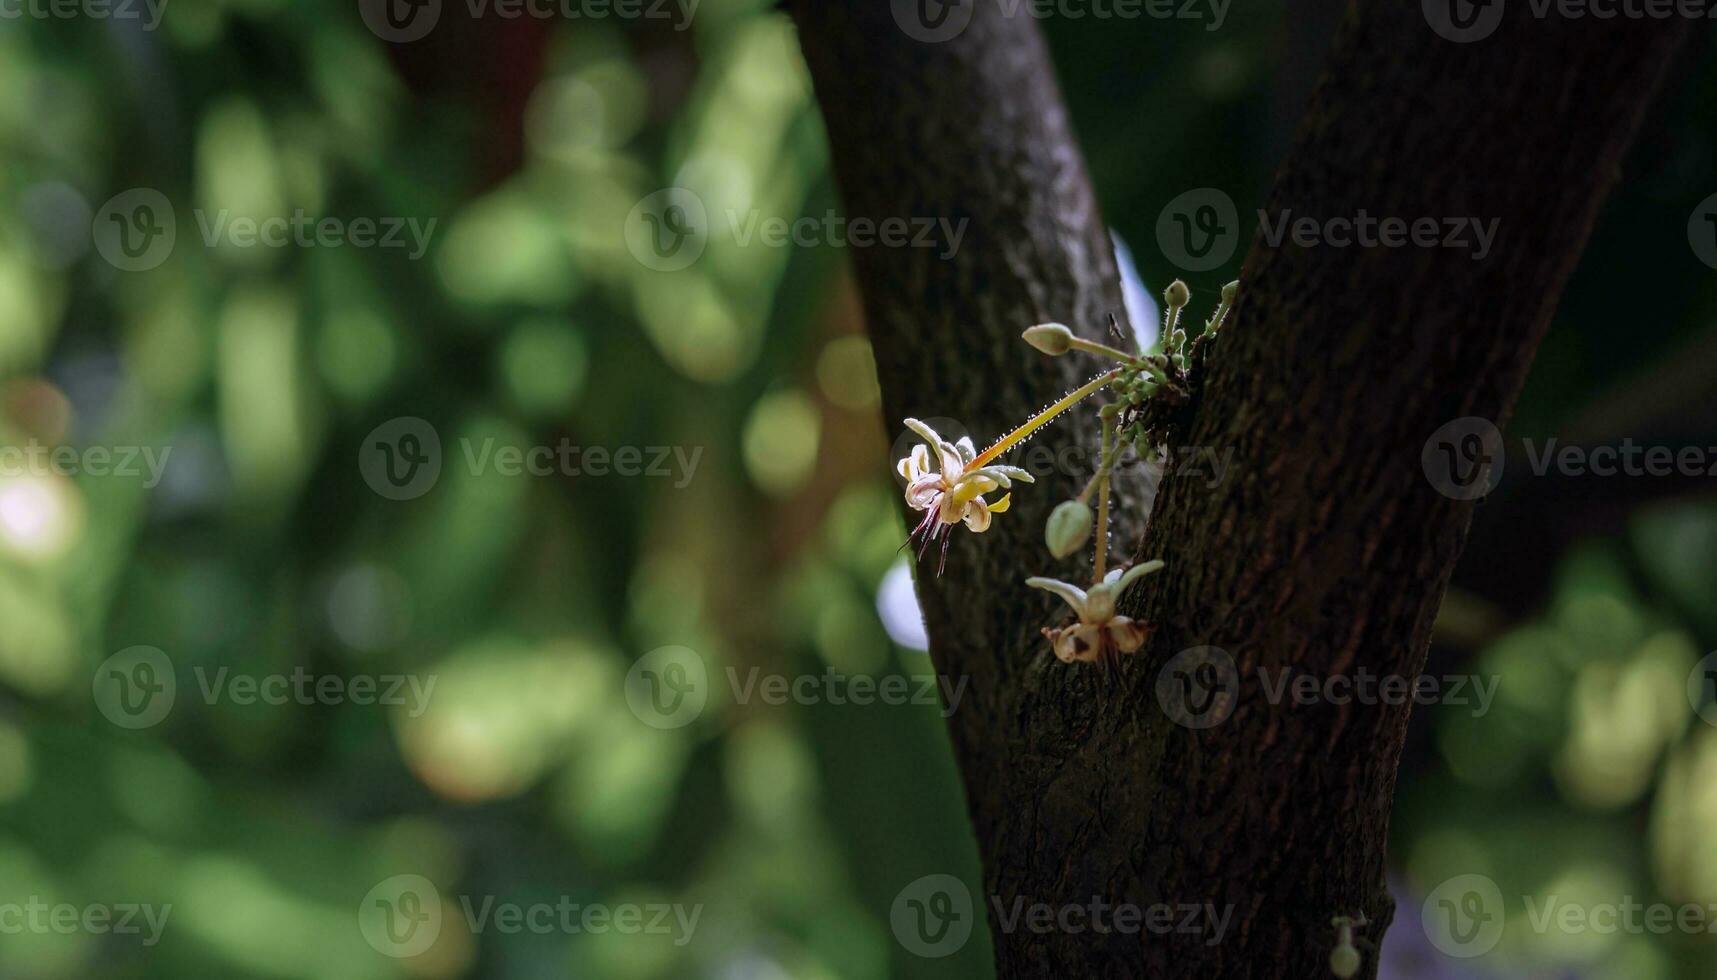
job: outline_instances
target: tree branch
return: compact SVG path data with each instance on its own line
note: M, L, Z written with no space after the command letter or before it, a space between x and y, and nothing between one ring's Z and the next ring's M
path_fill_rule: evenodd
M1019 586L1024 576L1055 571L1039 539L1046 509L1077 490L1077 475L1026 490L988 536L959 541L942 579L920 569L920 592L939 672L970 677L973 694L949 722L986 871L986 895L998 903L1210 905L1234 910L1219 943L1208 919L1199 934L1048 933L1005 929L988 900L1001 975L1314 976L1326 973L1335 915L1367 915L1361 938L1377 943L1392 913L1384 885L1384 842L1408 706L1269 703L1259 671L1417 676L1447 577L1462 547L1473 505L1438 495L1420 468L1421 447L1442 423L1471 414L1503 422L1633 132L1687 23L1540 19L1514 4L1491 39L1458 45L1436 35L1413 4L1362 2L1351 9L1305 123L1268 202L1269 217L1497 220L1496 241L1482 260L1462 248L1256 245L1246 262L1238 305L1213 350L1186 443L1234 452L1230 476L1213 490L1194 480L1166 480L1138 557L1164 557L1169 568L1135 590L1129 610L1159 627L1113 687L1053 660L1035 631L1061 614ZM792 1L827 123L836 171L851 215L970 216L973 230L953 262L913 249L871 249L855 256L891 425L904 415L953 414L971 422L981 443L1079 379L1015 340L1021 327L1052 318L1094 331L1120 303L1106 238L1034 23L982 2L957 40L924 45L902 34L882 2ZM1209 644L1231 655L1239 684L1231 718L1206 730L1176 726L1158 704L1158 680L1178 651Z

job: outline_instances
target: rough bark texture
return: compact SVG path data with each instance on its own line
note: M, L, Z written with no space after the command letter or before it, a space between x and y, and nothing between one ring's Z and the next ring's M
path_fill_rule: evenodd
M1464 415L1504 421L1629 140L1687 23L1536 19L1519 3L1489 40L1456 45L1431 32L1415 3L1361 2L1349 12L1304 125L1265 208L1270 216L1498 219L1496 243L1482 262L1461 248L1331 248L1257 242L1245 265L1239 303L1215 345L1185 444L1234 451L1226 481L1167 480L1137 554L1168 561L1168 571L1135 588L1125 609L1156 624L1154 640L1107 686L1089 669L1058 664L1036 632L1064 611L1020 584L1027 574L1085 574L1049 558L1040 541L1043 516L1084 474L1023 489L989 535L957 537L943 576L926 557L918 581L938 671L970 678L971 695L949 721L987 880L984 896L1002 976L1327 977L1333 915L1367 915L1361 939L1375 944L1391 918L1383 851L1408 706L1269 703L1258 671L1415 676L1474 506L1437 494L1421 471L1420 452L1434 429ZM1054 318L1097 338L1105 314L1120 307L1106 237L1034 23L979 2L965 33L940 45L916 42L897 29L886 2L791 1L827 122L835 167L851 215L971 217L966 244L951 262L917 249L868 249L855 256L891 427L904 415L961 417L981 444L1080 379L1072 359L1046 360L1016 340L1022 326ZM1142 934L1008 930L995 912L1017 902L1088 906L1095 896L1109 903L1232 906L1226 932ZM1239 679L1231 718L1205 730L1176 725L1159 703L1158 679L1177 652L1206 644L1228 651ZM1046 440L1090 438L1090 412L1066 420Z

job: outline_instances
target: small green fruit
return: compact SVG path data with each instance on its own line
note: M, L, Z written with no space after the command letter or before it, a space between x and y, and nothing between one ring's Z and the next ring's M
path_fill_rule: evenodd
M1336 946L1330 957L1329 963L1331 971L1334 975L1342 980L1348 980L1357 973L1361 965L1361 957L1359 952L1353 945L1345 943Z
M1058 559L1066 558L1082 548L1090 536L1095 517L1087 505L1077 500L1068 500L1057 506L1052 512L1046 524L1046 543L1051 553Z
M1024 331L1022 336L1025 341L1040 352L1053 356L1064 354L1072 348L1073 335L1069 328L1059 323L1046 323L1031 327Z

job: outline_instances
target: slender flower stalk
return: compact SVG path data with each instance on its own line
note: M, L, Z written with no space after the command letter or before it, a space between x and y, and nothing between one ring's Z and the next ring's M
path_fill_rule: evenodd
M1108 345L1075 337L1070 343L1070 348L1114 359L1126 363L1131 363L1137 359L1137 355L1131 355Z
M1113 382L1121 374L1121 369L1117 368L1095 378L1051 405L977 455L967 466L981 467L1017 444L1060 414L1086 397Z
M1104 418L1101 423L1103 464L1098 475L1098 490L1099 498L1097 516L1093 584L1101 583L1105 573L1108 533L1109 505L1109 466L1113 436L1113 429L1108 418Z

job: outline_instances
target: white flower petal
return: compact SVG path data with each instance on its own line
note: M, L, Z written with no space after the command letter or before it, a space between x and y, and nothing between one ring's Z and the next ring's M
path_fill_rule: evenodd
M1025 582L1026 586L1042 589L1053 593L1060 597L1083 619L1087 603L1087 593L1074 585L1047 577L1030 577Z
M1165 564L1162 560L1158 559L1141 563L1130 568L1119 574L1115 586L1114 591L1117 596L1122 592L1135 580L1145 575L1153 573L1163 568ZM1106 582L1117 576L1118 570L1111 572L1109 577L1105 578Z
M963 519L968 529L976 533L981 533L987 530L991 522L991 516L990 509L984 500L980 497L974 499L969 503Z
M932 446L938 445L943 441L939 435L925 423L913 418L907 418L903 421L906 426Z

